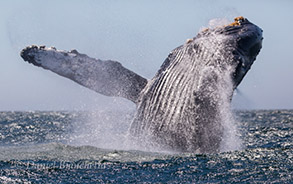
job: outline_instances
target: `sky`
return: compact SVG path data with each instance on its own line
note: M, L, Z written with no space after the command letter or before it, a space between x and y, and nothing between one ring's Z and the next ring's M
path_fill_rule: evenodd
M85 88L67 79L45 70L34 66L23 61L19 54L24 47L34 44L39 45L54 46L60 50L68 50L75 49L93 58L117 60L126 67L146 78L151 79L157 71L171 50L184 43L187 39L195 36L203 27L207 27L210 20L217 18L233 21L233 17L244 16L263 29L263 47L254 64L238 88L233 98L233 108L240 109L293 109L293 64L292 60L293 0L260 0L256 1L250 0L243 1L215 0L115 0L49 0L0 0L0 52L1 56L0 65L0 111L58 110L83 110L125 108L133 108L134 104L123 99L103 96Z

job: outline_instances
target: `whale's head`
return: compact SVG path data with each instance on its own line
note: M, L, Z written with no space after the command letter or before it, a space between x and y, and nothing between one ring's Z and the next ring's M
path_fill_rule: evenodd
M241 16L242 17L236 17L234 22L228 25L224 26L217 27L212 29L206 29L199 33L196 38L202 38L206 40L213 40L209 41L214 45L209 45L209 47L212 51L210 52L217 52L216 49L223 48L223 52L224 60L233 66L232 79L233 79L234 87L235 88L239 85L242 80L251 67L262 47L262 42L263 38L262 33L262 29L257 26L249 21L245 18Z
M222 34L225 34L233 40L232 45L234 45L233 53L234 61L237 64L236 69L233 75L234 87L236 88L240 83L248 71L255 60L260 51L262 47L262 42L263 38L262 33L262 29L248 21L246 18L241 17L237 17L233 23L225 27Z

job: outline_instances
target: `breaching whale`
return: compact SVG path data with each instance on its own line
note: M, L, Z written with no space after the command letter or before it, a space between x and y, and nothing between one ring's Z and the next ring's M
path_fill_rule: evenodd
M224 128L222 124L222 104L227 101L231 101L234 89L239 85L255 60L262 46L262 30L243 17L237 17L234 22L228 25L203 30L198 33L196 37L190 39L184 44L174 49L168 56L155 76L150 81L122 66L119 62L110 60L103 60L91 58L74 50L68 52L57 50L53 47L47 48L43 46L29 46L21 51L21 57L26 61L70 79L86 87L104 95L122 97L130 100L137 105L137 110L130 128L130 134L134 142L149 147L156 147L166 150L185 152L196 152L207 153L218 152L223 136Z

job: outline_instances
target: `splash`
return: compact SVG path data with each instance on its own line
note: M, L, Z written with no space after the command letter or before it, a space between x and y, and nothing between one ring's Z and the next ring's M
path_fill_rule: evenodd
M232 111L231 102L231 94L233 94L233 86L231 77L230 72L226 72L226 73L222 75L224 83L220 83L219 86L219 91L220 97L222 100L221 106L220 104L219 109L219 113L221 121L221 123L223 127L223 134L222 141L220 147L220 151L222 152L240 150L242 147L242 140L240 139L237 124L237 122Z
M73 121L72 133L68 142L69 144L78 146L85 145L94 146L99 148L110 149L127 150L131 149L127 143L126 145L127 137L127 133L131 120L133 117L133 112L130 110L99 110L95 111L90 111L82 112L80 116L75 118Z
M229 19L223 18L213 18L215 19L211 19L208 24L208 27L212 29L215 29L213 28L224 26L230 24L231 21L227 20Z
M209 21L208 26L206 27L201 27L199 31L200 31L200 32L205 30L208 29L213 29L219 27L225 26L231 23L232 22L225 18L215 18L210 20Z

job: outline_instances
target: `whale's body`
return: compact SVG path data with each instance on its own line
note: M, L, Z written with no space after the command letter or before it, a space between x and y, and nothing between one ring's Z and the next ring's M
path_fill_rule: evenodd
M54 72L107 96L119 96L130 100L137 104L137 110L130 131L133 141L148 147L157 147L167 150L194 152L218 152L223 135L222 114L222 104L231 100L233 91L240 83L254 61L261 48L262 36L262 30L243 17L239 17L230 25L202 31L194 38L189 40L183 45L173 50L169 55L153 79L149 81L135 73L125 68L118 62L109 60L105 61L91 58L74 50L69 52L59 51L54 48L31 46L24 49L21 54L24 60Z

